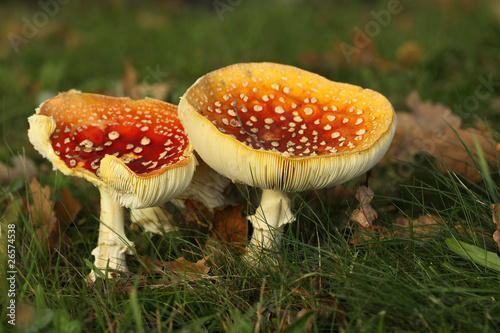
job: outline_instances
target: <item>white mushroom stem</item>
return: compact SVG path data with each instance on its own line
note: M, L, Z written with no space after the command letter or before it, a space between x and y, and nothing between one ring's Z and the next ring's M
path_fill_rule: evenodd
M254 262L257 258L258 254L262 252L262 250L275 251L277 246L280 242L281 238L281 232L280 228L285 224L294 222L295 218L291 210L290 200L286 193L276 190L264 189L262 193L261 202L254 215L246 217L252 224L254 231L246 256L247 261Z
M155 207L151 207L139 209L131 209L130 214L131 222L139 225L147 232L151 232L157 234L161 234L171 232L178 229L172 225L173 216L160 207L156 205Z
M126 237L124 227L124 208L115 201L111 196L106 186L100 186L101 204L100 223L98 241L98 246L91 252L95 259L94 264L96 268L105 272L108 270L116 270L126 272L128 271L124 255L133 253L129 249L135 245ZM88 279L92 281L97 280L93 269L89 275ZM111 272L108 272L108 277L113 278Z

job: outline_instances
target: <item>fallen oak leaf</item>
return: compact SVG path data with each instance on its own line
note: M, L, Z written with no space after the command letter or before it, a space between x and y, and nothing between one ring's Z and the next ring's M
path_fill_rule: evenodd
M357 189L356 198L360 202L360 206L352 213L351 219L363 228L373 228L373 222L378 216L377 212L371 207L370 203L373 198L374 194L370 188L366 186L357 184Z
M55 203L54 206L54 210L59 220L59 226L65 226L69 225L80 211L82 207L81 203L73 197L70 190L66 188L63 188L60 190L61 196Z
M242 253L245 251L245 245L247 241L248 233L248 226L246 218L242 216L244 206L241 204L237 205L230 205L214 209L214 219L212 228L209 234L210 238L223 244L229 244Z
M29 179L35 177L38 173L37 167L34 162L30 159L24 156L18 155L11 158L11 166L1 163L0 164L0 184L5 184L9 182L15 178L25 177Z
M432 236L438 234L442 229L439 222L444 223L446 222L436 215L422 215L415 219L411 219L411 220L406 217L400 217L394 220L392 224L396 227L395 233L396 236L405 237L409 237L412 235L416 238L424 239L428 239Z
M497 154L494 142L480 131L473 129L461 129L462 122L460 117L452 113L451 109L442 104L421 100L417 92L411 92L407 98L407 104L411 113L397 112L398 124L393 142L387 154L388 158L406 161L411 161L414 155L421 152L432 156L436 159L435 164L443 174L451 170L462 174L471 181L479 182L482 178L475 165L475 159L478 154L475 142L476 140L487 160L491 163L496 162Z
M500 251L500 205L498 204L493 204L492 207L493 212L492 216L492 220L493 222L496 226L497 230L494 232L493 237L493 238L497 245Z
M51 199L51 190L49 186L42 187L34 177L30 183L30 188L32 196L32 202L28 205L29 219L31 224L37 231L37 238L41 245L46 245L49 250L56 247L59 240L59 224L53 209L54 205Z

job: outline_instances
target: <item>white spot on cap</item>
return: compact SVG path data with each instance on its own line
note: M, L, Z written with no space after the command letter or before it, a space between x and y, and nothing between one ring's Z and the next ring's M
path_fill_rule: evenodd
M256 111L259 112L263 110L263 107L259 105L256 105L252 108Z
M311 99L311 103L317 103L318 100L316 99L318 98L312 97Z
M302 122L303 120L304 119L299 116L296 116L292 119L296 122Z
M108 138L111 140L117 140L115 139L119 138L120 134L116 131L113 131L108 134Z
M355 125L359 125L363 122L363 118L358 118L355 123Z
M265 96L262 96L262 100L266 102L270 101L269 100L269 97L267 95L263 95Z
M69 162L71 167L75 167L77 163L76 160L70 160L70 162Z
M251 116L250 119L251 121L256 122L257 122L258 119L254 116Z
M364 129L362 129L358 131L357 130L356 135L362 135L366 133L366 130Z
M344 124L350 121L349 120L348 118L344 118L342 121Z
M331 134L331 138L335 139L336 138L340 137L341 136L340 132L335 132Z
M93 147L93 142L87 139L83 140L80 144L82 146L86 146L84 147L89 148Z
M134 145L132 144L127 144L126 149L130 149L134 148Z
M281 114L285 113L285 111L283 107L279 106L278 105L275 109L275 111L277 114Z
M144 136L141 140L141 145L148 145L151 141L149 138L145 137Z
M331 125L328 124L324 126L324 130L328 131L329 130L332 128Z
M280 145L279 142L275 141L271 142L271 145L274 147L278 147Z
M284 87L283 90L284 93L289 94L291 93L291 89L288 87Z
M145 126L140 129L140 130L144 132L149 130L149 127L147 126Z
M307 108L304 109L304 113L307 115L310 115L314 113L312 112L314 112L312 108L307 107Z
M336 117L332 115L328 115L327 118L329 121L333 121L337 118Z
M143 148L141 147L136 147L133 151L138 154L142 152L143 150Z
M274 120L271 118L267 118L264 120L266 124L270 124L274 123Z

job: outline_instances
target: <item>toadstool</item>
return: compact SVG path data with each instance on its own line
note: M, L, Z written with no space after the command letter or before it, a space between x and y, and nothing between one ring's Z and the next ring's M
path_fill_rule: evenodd
M254 233L250 242L254 249L273 249L280 237L273 238L273 231L295 220L286 193L334 186L361 175L373 167L383 156L391 143L396 127L395 113L389 101L383 96L375 91L348 84L334 82L318 75L291 66L268 63L248 63L229 66L207 74L190 87L181 99L179 106L179 117L187 132L190 142L203 160L215 170L234 181L263 189L260 205L254 215L248 217L254 228ZM255 260L257 251L248 251L248 259Z
M99 269L112 269L126 271L125 255L133 245L127 238L124 231L123 206L131 208L143 208L157 205L177 196L184 191L189 184L195 168L196 160L185 132L177 116L177 106L152 99L136 100L83 93L73 90L61 94L41 104L36 113L28 118L30 126L28 133L30 141L38 152L52 163L54 168L68 175L83 177L99 188L101 199L100 226L99 230L98 245L92 252L95 258L95 266ZM88 278L95 282L95 272L92 271Z

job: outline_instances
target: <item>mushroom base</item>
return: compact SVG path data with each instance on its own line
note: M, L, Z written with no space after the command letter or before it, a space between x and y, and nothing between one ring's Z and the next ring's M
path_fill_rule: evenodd
M95 259L94 264L96 268L107 273L107 278L113 278L112 270L127 272L128 270L125 259L127 254L132 254L131 250L135 245L126 237L124 229L124 217L123 208L115 201L111 197L106 187L100 186L101 203L100 224L98 242L98 246L91 252ZM96 274L93 269L86 280L95 282L96 278Z
M253 263L258 262L260 257L267 254L265 252L275 252L281 240L281 232L280 228L284 225L295 221L295 217L291 210L290 200L286 193L276 190L272 190L264 189L262 193L261 202L254 215L246 217L252 224L254 230L245 258L249 262Z

